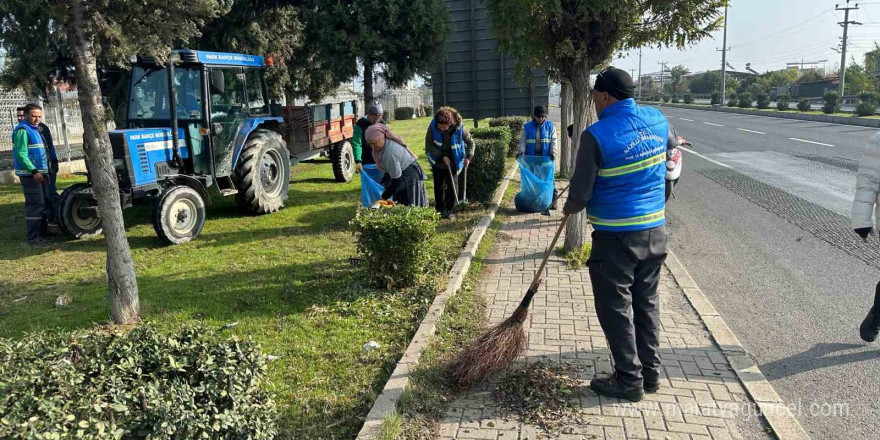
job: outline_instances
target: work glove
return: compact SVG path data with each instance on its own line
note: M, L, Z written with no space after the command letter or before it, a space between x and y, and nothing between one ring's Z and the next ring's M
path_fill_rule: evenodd
M869 227L865 227L867 228L858 228L853 230L862 238L864 242L867 242L867 239L873 228Z

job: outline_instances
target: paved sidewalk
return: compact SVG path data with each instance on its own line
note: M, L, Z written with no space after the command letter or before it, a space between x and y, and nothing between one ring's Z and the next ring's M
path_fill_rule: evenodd
M647 394L643 402L633 403L600 397L588 390L589 380L595 375L603 375L612 372L610 352L594 310L592 291L587 270L572 271L566 268L561 258L554 255L548 264L544 285L532 304L526 328L529 336L528 350L522 362L544 361L573 369L572 375L584 386L577 391L577 416L549 434L537 426L525 424L497 408L493 397L494 383L487 383L454 401L441 424L440 439L670 439L771 439L749 398L721 351L714 343L699 317L687 301L668 269L664 266L661 284L663 377L657 394ZM520 302L559 223L561 212L554 212L552 218L535 214L515 214L508 218L484 266L483 278L478 288L488 299L491 324L496 324L510 315Z

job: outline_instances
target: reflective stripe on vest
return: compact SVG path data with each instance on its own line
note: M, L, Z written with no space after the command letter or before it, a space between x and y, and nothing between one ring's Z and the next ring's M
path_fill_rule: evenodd
M652 223L665 219L665 210L660 210L660 211L647 215L629 218L619 219L602 219L588 214L588 219L595 225L613 227L617 227L632 226Z
M647 159L631 164L613 168L601 169L598 172L598 176L603 177L610 177L619 176L640 171L649 168L665 163L666 159L666 153L661 153Z
M534 120L528 122L523 126L525 141L527 146L524 154L528 156L548 156L551 154L550 149L550 145L553 139L552 135L554 131L554 124L550 121L546 121L539 126ZM534 146L539 143L541 144L540 150Z

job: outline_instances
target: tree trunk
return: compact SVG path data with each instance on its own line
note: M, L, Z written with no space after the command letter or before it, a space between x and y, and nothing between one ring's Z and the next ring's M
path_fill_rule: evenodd
M572 118L572 91L571 84L567 81L562 81L560 98L561 104L561 126L558 132L561 139L560 164L560 170L562 178L569 178L573 172L572 162L571 138L568 137L567 131L567 127L573 123Z
M109 138L105 123L105 117L98 80L94 47L87 25L85 2L81 0L69 0L68 37L75 67L78 87L78 97L84 128L84 151L90 174L91 184L97 198L107 250L107 270L112 321L117 324L128 324L139 321L139 308L138 289L133 261L124 225L117 178L113 163Z
M368 106L373 102L375 98L373 94L374 70L373 63L371 59L363 59L364 67L364 95L365 105ZM366 106L364 110L364 114L366 114Z
M582 130L591 124L595 118L595 114L592 103L592 96L590 92L589 77L590 67L585 65L580 68L575 76L570 81L573 96L572 105L575 127L571 141L571 154L569 162L570 169L574 171ZM587 218L585 209L578 213L569 217L567 223L565 240L563 249L567 252L581 248L586 241L586 232Z

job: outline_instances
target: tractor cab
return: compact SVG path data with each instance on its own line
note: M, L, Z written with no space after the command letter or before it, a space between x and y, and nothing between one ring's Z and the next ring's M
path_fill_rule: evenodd
M222 196L235 195L237 203L248 212L260 214L273 212L283 207L290 181L290 160L287 146L281 135L283 118L271 114L265 78L265 62L262 56L187 50L174 51L168 62L160 63L149 57L137 57L132 60L123 129L109 132L122 203L125 208L141 201L151 202L154 208L153 222L158 236L168 243L182 243L196 237L204 224L205 205L210 203L209 189L215 187ZM73 238L100 233L100 222L94 196L88 183L72 186L62 196L61 228Z

